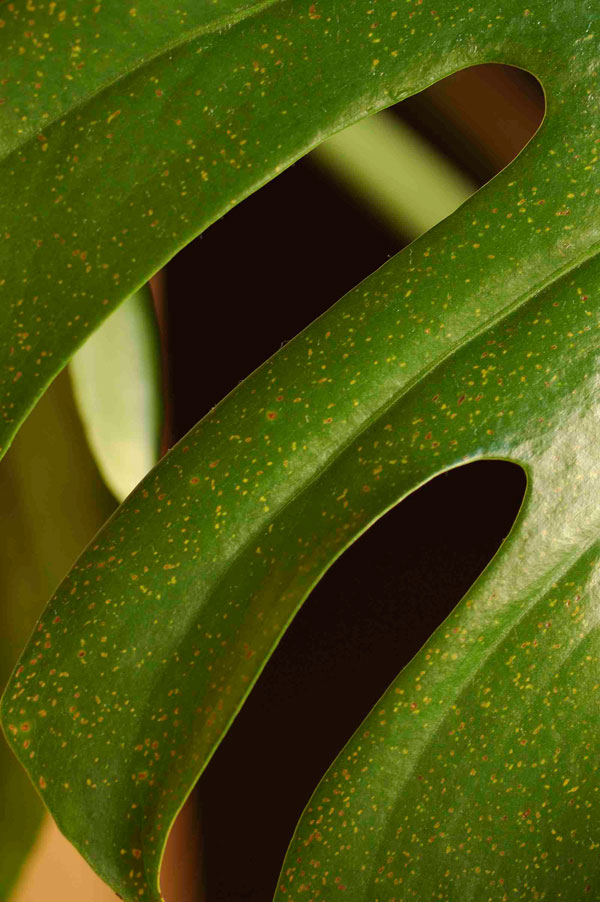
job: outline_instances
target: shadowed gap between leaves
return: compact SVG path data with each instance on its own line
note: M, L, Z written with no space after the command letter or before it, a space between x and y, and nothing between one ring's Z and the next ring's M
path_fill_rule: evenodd
M258 902L272 897L281 863L298 818L324 772L397 674L419 650L484 569L512 527L523 498L526 483L524 471L513 462L485 459L448 471L417 490L375 523L327 572L294 619L200 781L199 788L207 901L214 902Z
M241 203L178 254L166 268L167 322L173 444L244 378L352 288L417 236L391 224L367 197L352 190L311 153ZM541 85L527 73L513 67L494 64L464 69L384 112L420 133L425 146L431 146L470 181L474 191L510 163L539 127L545 109Z

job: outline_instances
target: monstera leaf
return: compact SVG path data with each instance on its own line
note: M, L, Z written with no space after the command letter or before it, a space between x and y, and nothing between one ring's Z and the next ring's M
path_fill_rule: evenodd
M442 471L483 457L511 459L525 469L529 486L515 526L488 569L381 700L324 778L298 826L279 882L279 899L353 899L572 899L600 893L598 802L600 639L598 632L598 294L599 288L598 57L595 2L483 2L473 7L443 0L179 3L145 0L134 7L65 1L46 5L3 5L2 218L3 413L6 445L25 412L91 328L191 237L330 134L474 62L504 62L534 71L546 91L548 113L539 132L514 163L455 213L363 282L240 385L169 453L113 516L58 590L17 666L2 703L5 731L62 830L122 898L159 900L158 869L169 826L292 617L317 580L352 541L409 492Z

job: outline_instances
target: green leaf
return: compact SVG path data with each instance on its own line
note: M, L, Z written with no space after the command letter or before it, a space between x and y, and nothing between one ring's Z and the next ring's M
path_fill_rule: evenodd
M373 274L239 386L164 459L113 517L61 586L19 663L3 701L3 724L62 830L124 899L159 899L158 868L169 825L297 608L320 576L354 539L408 493L443 470L486 456L517 460L527 471L528 491L514 531L474 588L401 676L327 777L302 821L281 879L287 898L327 898L341 887L352 900L406 898L568 898L598 890L596 793L598 656L597 605L598 289L598 50L592 3L458 6L446 0L381 8L363 0L341 4L322 0L309 7L275 2L235 25L181 41L97 94L47 131L45 144L12 158L11 194L22 253L12 273L27 272L29 313L45 302L35 283L59 286L45 342L56 341L65 356L106 307L132 290L182 242L329 134L463 66L498 60L534 70L547 93L547 119L517 161L445 221ZM29 187L47 215L42 228L65 238L43 265L37 267L23 202ZM85 297L72 247L95 259ZM46 204L53 169L66 177L59 205ZM75 308L88 310L87 319L58 326ZM63 203L76 238L66 241Z
M158 460L161 418L160 355L159 342L150 289L146 288L131 297L109 317L73 357L70 367L74 395L92 452L105 481L117 499L123 500Z
M421 4L418 9L391 10L372 27L371 6L356 0L340 9L331 1L292 8L279 0L247 4L234 0L218 3L184 1L175 8L165 0L147 0L132 7L103 4L83 8L80 0L60 0L24 13L21 4L3 5L0 48L6 71L0 95L0 357L0 454L5 451L25 414L76 349L117 303L137 291L178 249L250 193L331 134L461 68L476 62L503 60L545 74L548 91L559 84L553 129L567 135L571 129L571 103L562 109L558 101L564 85L578 84L559 39L561 16L571 18L566 42L587 39L581 58L593 58L594 38L588 34L590 0L567 12L563 2L541 12L517 7L501 21L491 0L479 12ZM540 242L541 275L577 256L581 247L567 243L560 260L550 232Z
M0 81L0 351L0 454L4 454L24 417L77 348L118 302L133 294L199 229L218 218L232 203L211 191L200 207L188 180L201 181L207 164L191 153L194 136L209 128L220 151L221 137L201 88L190 89L200 67L200 55L211 48L216 36L271 5L274 0L184 0L175 8L165 0L145 0L140 4L83 5L81 0L57 0L25 8L22 3L1 5L0 41L3 75ZM202 207L203 222L190 226ZM229 169L232 163L225 156L221 164ZM185 109L191 100L193 111L189 117Z

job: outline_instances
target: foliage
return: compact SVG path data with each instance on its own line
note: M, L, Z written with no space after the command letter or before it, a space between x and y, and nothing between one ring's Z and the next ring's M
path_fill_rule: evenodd
M88 6L69 0L32 9L6 4L1 38L10 67L1 116L3 417L5 447L36 398L93 327L189 239L328 135L468 64L503 61L532 70L548 96L545 123L518 160L443 223L373 274L239 386L166 456L114 515L65 580L45 612L3 698L6 733L62 830L124 899L159 899L158 869L168 827L299 605L326 569L375 519L436 473L481 457L512 459L525 468L529 485L519 518L500 552L449 618L399 676L324 778L299 825L283 869L278 897L327 899L342 889L348 898L571 898L598 890L596 793L598 654L597 356L598 224L598 49L592 2L464 5L448 2L230 2Z

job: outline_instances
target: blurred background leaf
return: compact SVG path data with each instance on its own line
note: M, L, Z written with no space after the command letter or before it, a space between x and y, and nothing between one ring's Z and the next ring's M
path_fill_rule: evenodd
M312 154L314 159L342 182L346 190L366 205L372 207L377 215L400 233L416 237L449 215L476 190L477 184L411 127L394 114L385 111L361 121L326 140Z
M92 453L107 486L119 501L123 500L158 460L162 415L159 339L150 286L145 286L116 309L74 356L69 366L74 396Z
M29 636L41 608L80 552L116 506L104 485L92 460L73 400L67 374L63 373L57 379L28 418L0 466L0 502L3 527L0 544L0 606L2 654L0 658L0 679L4 685L14 665L16 655ZM29 780L3 740L0 744L0 779L2 798L0 809L0 898L5 900L37 832L43 813L42 805Z

